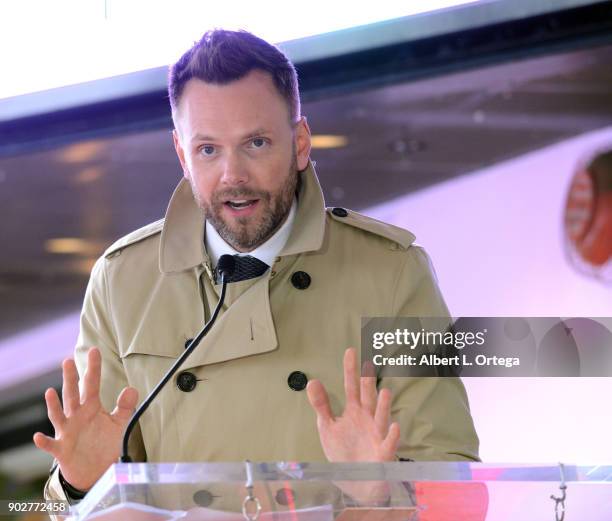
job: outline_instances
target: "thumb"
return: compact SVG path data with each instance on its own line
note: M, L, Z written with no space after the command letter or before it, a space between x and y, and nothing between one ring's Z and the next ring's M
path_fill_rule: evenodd
M138 391L132 387L125 387L118 397L116 406L111 415L117 419L125 421L128 421L132 415L136 407L138 400Z

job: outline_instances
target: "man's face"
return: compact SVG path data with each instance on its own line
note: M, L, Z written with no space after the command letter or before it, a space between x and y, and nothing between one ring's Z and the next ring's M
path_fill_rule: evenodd
M310 150L310 132L304 117L293 127L289 120L289 110L285 101L277 91L270 75L256 69L241 79L225 85L210 84L194 78L186 84L175 116L177 129L173 131L174 143L186 178L190 181L195 198L205 215L223 239L237 250L243 252L252 250L267 240L284 222L294 198L299 170L306 168Z

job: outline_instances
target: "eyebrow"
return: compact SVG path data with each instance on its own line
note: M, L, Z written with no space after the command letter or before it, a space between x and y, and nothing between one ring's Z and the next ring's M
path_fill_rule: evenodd
M270 134L270 131L262 127L261 127L249 132L239 139L244 140L262 135ZM215 141L215 138L211 136L198 133L192 138L191 142L204 141Z

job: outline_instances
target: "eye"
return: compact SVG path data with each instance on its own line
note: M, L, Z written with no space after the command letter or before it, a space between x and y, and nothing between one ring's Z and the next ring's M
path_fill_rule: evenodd
M204 146L200 148L201 153L206 156L210 156L214 154L215 150L215 147L212 145L204 145Z
M257 149L259 148L263 148L267 143L265 139L260 137L256 137L251 140L252 147Z

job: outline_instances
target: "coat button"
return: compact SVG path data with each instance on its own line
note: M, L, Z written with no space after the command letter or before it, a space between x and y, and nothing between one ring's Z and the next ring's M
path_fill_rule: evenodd
M291 281L294 287L301 290L305 289L309 287L311 283L311 278L309 274L303 271L298 271L294 273L291 278Z
M287 506L291 503L295 506L295 492L290 488L283 488L278 490L275 496L275 499L278 505Z
M184 392L190 392L194 390L197 384L197 380L194 374L189 372L183 372L178 375L177 380L177 385L180 390Z
M187 349L189 345L193 340L193 338L191 338L186 340L184 345L185 349Z
M287 381L290 388L295 391L300 391L306 388L308 380L307 376L303 372L299 371L293 371L289 376Z
M348 215L348 211L345 209L340 207L336 207L332 209L332 212L335 216L340 217L347 217Z
M193 498L194 503L201 507L207 507L211 505L213 501L214 497L212 493L207 490L198 490L198 491L194 493Z

